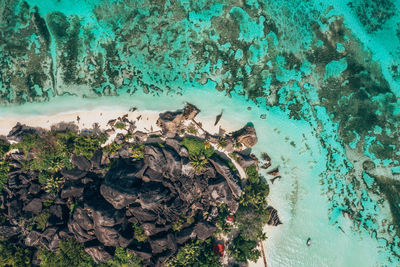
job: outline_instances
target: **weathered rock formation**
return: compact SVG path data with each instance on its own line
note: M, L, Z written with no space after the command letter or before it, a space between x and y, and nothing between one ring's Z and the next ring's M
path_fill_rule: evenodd
M55 249L60 239L71 236L85 245L85 249L97 262L104 261L112 257L111 247L127 247L136 253L149 265L161 265L163 260L174 254L180 246L189 240L197 238L204 240L208 238L215 232L218 206L224 202L233 213L238 209L238 199L242 193L240 178L217 157L213 156L201 172L196 172L190 164L186 148L182 147L177 139L169 139L161 146L157 144L146 144L143 159L134 161L129 157L118 157L103 179L98 168L104 168L99 163L101 151L96 152L94 157L90 161L81 156L73 156L71 160L75 167L70 170L65 169L61 171L64 181L59 193L55 196L50 195L38 181L38 173L16 170L9 175L9 184L5 185L2 215L7 218L7 224L0 228L0 236L17 238L29 246L37 247L44 246L51 251ZM133 224L137 223L143 228L147 240L138 244L134 237ZM47 213L49 217L44 229L37 229L33 218ZM174 231L172 226L181 220L180 231ZM19 226L22 220L30 223L32 230L27 230L27 225ZM52 206L46 207L46 201L52 201ZM77 203L71 213L71 203Z
M187 242L194 239L207 240L216 230L216 223L220 205L225 203L230 213L235 213L239 205L239 199L243 193L242 181L237 172L228 167L225 161L215 153L208 160L201 171L196 171L191 164L188 150L179 142L183 139L177 135L185 121L193 119L200 110L189 104L183 111L161 113L158 123L165 135L162 139L152 139L145 133L137 132L133 134L133 139L144 145L142 158L133 160L129 142L117 136L116 142L121 147L113 154L106 154L98 149L90 160L83 156L71 155L72 169L61 169L57 174L63 178L59 190L56 194L47 192L45 186L39 182L39 173L21 168L26 159L19 151L7 156L13 166L1 196L0 216L6 217L6 222L0 226L0 236L34 248L45 247L50 250L56 250L61 239L72 238L84 244L85 250L98 263L112 258L116 247L126 247L142 259L144 264L150 266L160 266L182 246ZM232 134L232 138L248 147L254 145L257 140L253 126L247 126L242 130ZM33 128L17 125L10 133L9 138L20 140L25 134L40 133ZM238 163L244 168L256 164L255 158L242 154L238 154ZM276 210L271 207L269 224L276 225L280 223ZM140 234L145 235L140 241L136 236ZM105 172L106 167L110 168Z

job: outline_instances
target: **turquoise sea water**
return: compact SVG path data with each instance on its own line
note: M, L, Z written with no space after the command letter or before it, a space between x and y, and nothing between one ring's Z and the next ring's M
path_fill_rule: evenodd
M266 253L269 266L398 266L400 262L400 175L400 17L400 1L386 0L330 1L249 1L122 1L32 0L26 1L4 0L0 7L0 117L54 113L97 108L127 110L134 105L141 109L162 110L181 108L185 101L195 104L202 110L201 116L213 118L224 109L223 119L239 127L250 120L255 124L259 141L254 151L258 156L263 151L271 155L274 166L279 166L282 178L271 184L270 202L279 212L283 225L267 229ZM312 237L312 247L305 247L305 239Z

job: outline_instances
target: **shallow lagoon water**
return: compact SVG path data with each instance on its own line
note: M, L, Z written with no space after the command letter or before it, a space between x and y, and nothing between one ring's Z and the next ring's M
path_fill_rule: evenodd
M180 109L187 102L193 103L202 111L199 116L200 120L208 119L212 120L223 110L221 124L236 128L242 127L246 122L254 122L259 141L252 151L259 157L262 152L267 152L272 159L273 167L279 166L282 178L272 184L269 199L271 205L278 209L283 224L278 227L266 227L268 239L264 243L266 251L268 266L376 266L382 259L378 252L379 246L377 240L372 238L366 233L352 233L350 220L343 220L343 229L345 233L330 225L327 214L328 210L328 200L323 194L320 183L321 175L325 170L327 163L326 153L315 136L314 131L307 122L289 119L287 115L278 109L266 111L238 96L228 97L211 89L193 90L186 91L182 96L163 95L156 97L143 93L139 93L134 96L108 97L96 99L69 97L59 97L44 103L33 103L12 107L0 107L0 117L5 118L9 117L47 115L97 109L101 106L103 111L112 110L128 111L132 107L136 107L141 110L154 110L159 111ZM312 244L309 248L305 244L307 237L312 237ZM266 114L266 119L261 119L260 114ZM271 178L263 170L265 178ZM261 261L254 265L263 266Z

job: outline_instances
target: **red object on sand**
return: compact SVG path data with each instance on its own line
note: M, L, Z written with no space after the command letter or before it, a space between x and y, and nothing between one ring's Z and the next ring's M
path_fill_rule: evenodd
M218 256L223 257L224 253L224 244L219 243L215 243L213 246L213 250L215 254L220 255Z

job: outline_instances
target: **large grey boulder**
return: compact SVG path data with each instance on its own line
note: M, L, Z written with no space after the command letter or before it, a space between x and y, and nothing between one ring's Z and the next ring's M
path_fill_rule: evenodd
M202 222L198 222L194 228L194 232L196 235L198 239L203 240L203 241L212 236L212 235L216 230L216 229L215 225L213 225L207 222L201 221Z
M173 112L169 111L164 113L159 114L159 119L157 120L157 124L162 130L163 134L167 137L173 137L177 134L181 127L184 121L193 119L197 116L196 115L201 111L198 109L193 105L188 103L184 110L180 110Z
M31 212L36 215L37 215L42 211L42 207L43 207L41 199L37 198L32 199L23 209L26 212Z
M90 169L91 165L90 161L84 156L81 156L73 155L71 159L71 162L79 169L83 171L88 171Z
M11 130L7 136L7 137L9 140L13 140L18 142L22 141L23 136L31 134L39 134L43 132L44 132L44 130L37 128L30 127L19 123L17 123Z
M215 159L209 159L209 160L215 168L218 173L223 177L224 177L234 197L238 199L239 198L243 192L240 185L241 182L239 177L233 175L232 171L230 169L224 162L217 158L213 158Z
M79 169L75 169L69 170L65 169L61 171L61 173L66 179L75 180L79 180L84 177L87 173L86 171L83 171Z
M104 246L100 245L97 245L93 246L85 248L85 252L89 254L97 264L101 262L104 262L109 260L113 257L110 253L105 250Z
M103 197L116 209L121 209L133 203L137 200L137 194L138 190L136 189L130 193L121 192L120 190L113 188L110 186L103 184L100 188L100 192Z
M256 135L254 126L251 124L247 124L246 126L241 129L237 131L232 133L232 137L238 142L248 148L252 147L253 146L257 143L258 139Z

